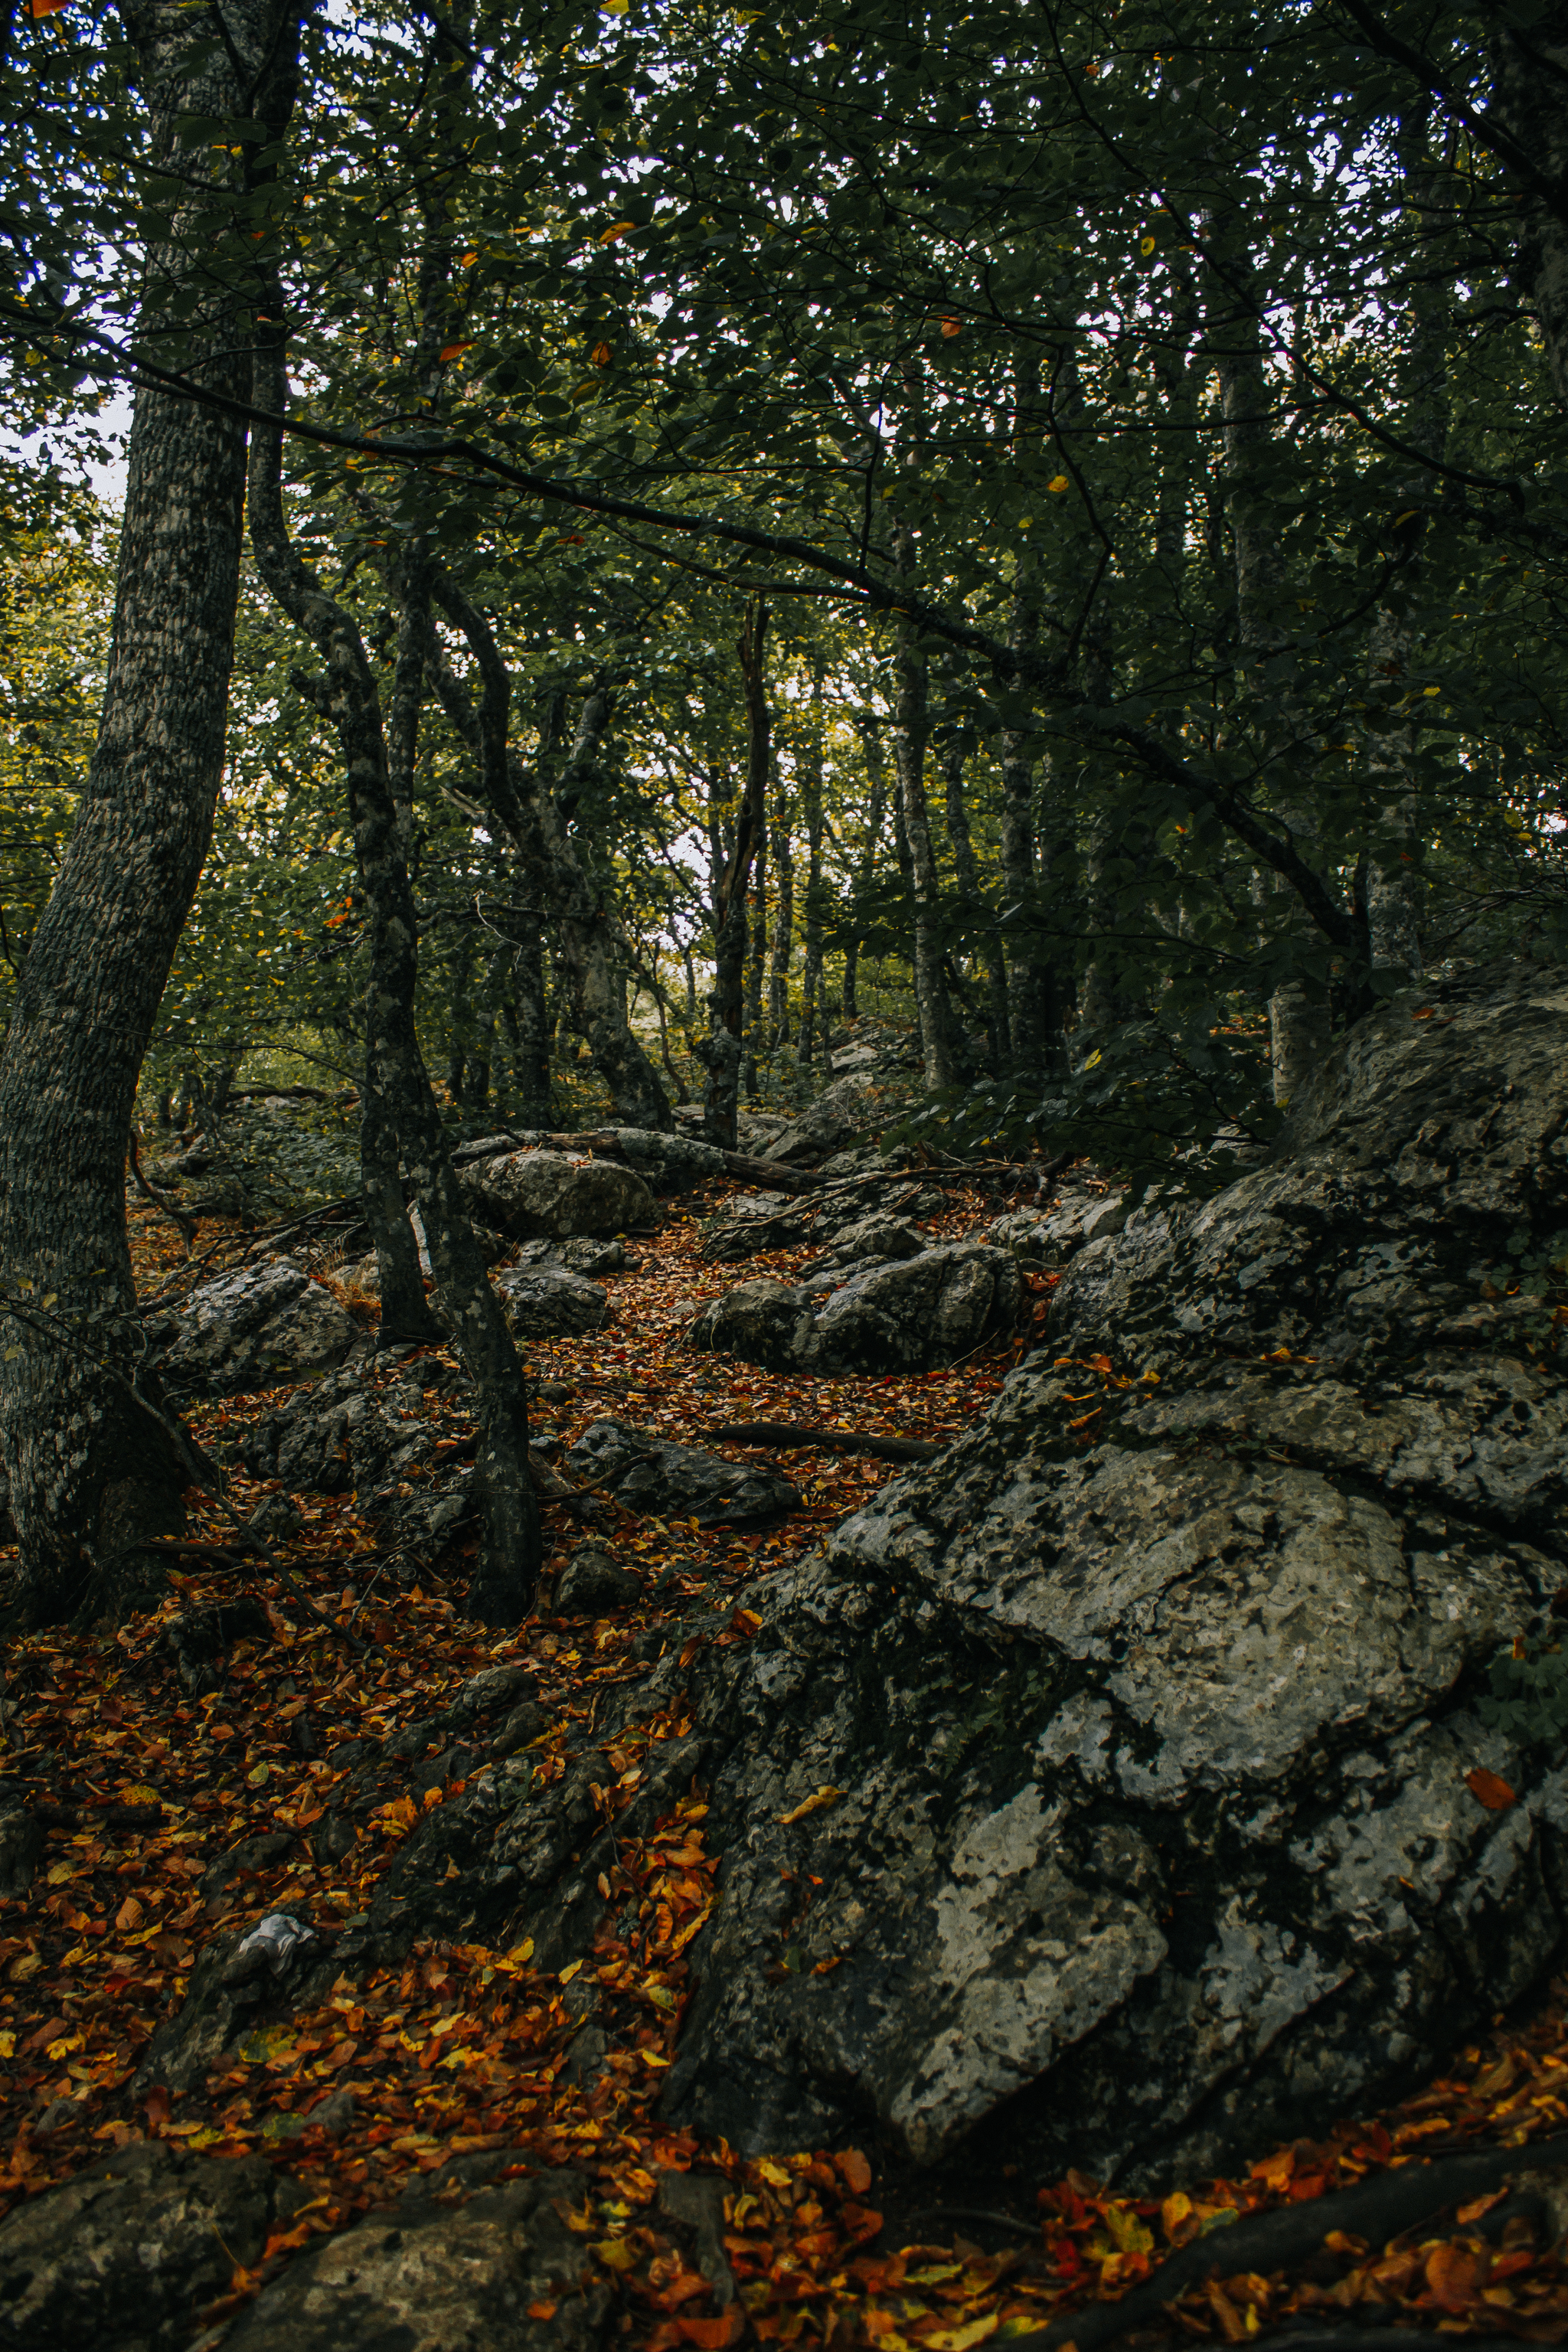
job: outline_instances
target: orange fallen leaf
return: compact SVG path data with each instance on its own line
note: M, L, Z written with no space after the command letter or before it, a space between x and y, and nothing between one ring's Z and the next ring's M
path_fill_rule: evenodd
M746 2315L740 2305L732 2305L727 2312L718 2318L702 2320L679 2317L674 2323L684 2341L700 2347L700 2352L724 2352L738 2341L746 2326Z
M1468 2245L1447 2243L1435 2248L1426 2263L1426 2282L1430 2294L1447 2311L1457 2312L1467 2308L1475 2300L1488 2274L1489 2263L1488 2255Z
M851 2148L841 2153L835 2158L837 2168L847 2187L856 2197L863 2196L870 2188L872 2178L871 2167L863 2153L858 2149Z
M1479 1767L1471 1769L1465 1776L1466 1784L1479 1803L1489 1811L1503 1811L1517 1801L1517 1792L1501 1778L1485 1768Z
M786 1826L837 1802L843 1795L842 1790L825 1783L800 1803L779 1818L778 1825Z

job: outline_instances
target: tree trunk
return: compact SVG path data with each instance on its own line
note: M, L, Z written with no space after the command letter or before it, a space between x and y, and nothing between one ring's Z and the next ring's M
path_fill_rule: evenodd
M758 1088L758 1040L762 1031L763 986L768 940L766 872L767 841L765 826L759 832L754 866L754 903L751 924L744 1023L746 1049L745 1079L748 1099L756 1100Z
M802 766L802 810L807 845L807 866L805 896L802 986L802 1013L799 1055L802 1067L807 1070L819 1056L825 1083L831 1077L826 1020L822 1016L823 932L822 850L824 831L824 751L823 671L820 656L813 653L811 709L805 757Z
M925 783L928 719L928 664L913 644L908 622L900 621L893 740L903 826L909 850L914 928L913 980L926 1085L942 1088L957 1083L958 1068L953 1047L952 1009L942 971L939 930L939 886L931 841ZM900 571L912 574L912 551L906 536Z
M858 721L867 769L868 787L866 832L853 887L858 901L869 890L875 877L878 850L887 805L887 771L881 745L874 721L863 715ZM858 992L859 939L853 930L845 947L843 1013L847 1023L859 1018Z
M1230 531L1243 681L1261 683L1265 664L1279 653L1292 617L1286 611L1288 583L1277 514L1269 493L1273 401L1263 363L1260 326L1252 302L1253 274L1243 220L1234 212L1211 224L1209 261L1205 265L1205 342L1219 384L1226 522ZM1318 1066L1330 1045L1331 1020L1328 997L1290 980L1277 988L1268 1007L1274 1097L1283 1108ZM1292 698L1287 687L1280 697L1285 713L1268 776L1272 803L1299 855L1311 866L1318 864L1318 829L1311 782L1300 770L1291 716ZM1303 931L1307 919L1300 909L1291 927ZM1263 882L1266 894L1276 888L1271 875Z
M512 968L515 1005L516 1038L513 1066L517 1123L524 1129L552 1127L550 1029L545 986L543 923L541 915L530 909L517 919L517 941ZM520 878L523 889L532 889L534 878L524 870Z
M156 1378L143 1367L124 1215L124 1162L138 1076L207 845L222 767L240 558L245 466L244 426L219 412L142 388L133 408L111 644L100 730L68 847L24 969L0 1066L0 1260L7 1289L26 1290L35 1307L23 1323L7 1319L0 1358L0 1430L20 1545L19 1608L36 1624L112 1600L112 1562L142 1538L178 1529L190 1468L163 1427ZM174 242L150 254L137 341L145 348L170 337L194 381L237 401L248 394L249 308L207 257L229 245L231 189L215 185L211 117L248 120L238 178L254 185L258 148L286 131L296 89L299 9L261 0L222 0L200 16L163 0L126 11L157 151L185 187ZM202 129L180 134L180 121L207 117Z
M1521 190L1517 198L1518 245L1512 280L1535 313L1558 398L1568 403L1568 220L1552 194L1568 184L1568 5L1553 0L1551 5L1497 33L1489 45L1497 114L1540 173L1540 184Z
M773 833L773 856L775 873L775 909L769 983L770 1034L774 1049L791 1041L791 1018L789 978L792 959L795 909L793 843L790 831L791 815L780 797L775 805Z
M258 431L249 473L250 523L258 572L279 605L310 640L327 667L316 697L342 744L360 879L370 915L372 973L383 1079L437 1283L477 1394L479 1430L476 1475L483 1512L479 1554L467 1600L471 1612L490 1623L516 1622L532 1603L542 1555L539 1513L528 1467L528 1434L521 1369L480 1254L453 1168L414 1025L418 929L387 761L375 679L353 618L328 595L289 542L281 494L281 435ZM260 405L282 415L288 394L280 341L263 345L257 365ZM405 629L420 631L419 581L412 573L405 584Z
M704 1139L728 1150L738 1149L738 1104L747 936L747 887L752 865L765 821L765 793L771 746L771 720L763 661L767 612L760 602L749 611L738 643L749 725L747 773L736 821L734 845L724 871L716 879L714 896L715 985L710 998L710 1029L695 1049L709 1073L704 1102Z
M563 973L570 988L574 1019L611 1095L617 1123L667 1131L674 1126L670 1107L651 1062L627 1022L624 992L624 945L609 895L584 861L569 831L569 812L579 797L611 719L611 698L605 684L597 679L584 698L574 741L555 774L557 720L552 713L535 763L526 767L510 747L510 679L488 619L454 583L438 577L435 590L438 603L465 635L479 667L483 687L477 713L467 688L447 666L432 634L426 659L447 715L479 751L481 774L491 810L518 849L524 889L554 917L558 978Z
M953 853L956 885L963 905L977 909L984 904L963 788L965 755L961 742L955 741L948 747L943 761L947 828ZM1011 1058L1005 968L999 937L993 920L984 925L982 950L987 978L988 1065L999 1076Z

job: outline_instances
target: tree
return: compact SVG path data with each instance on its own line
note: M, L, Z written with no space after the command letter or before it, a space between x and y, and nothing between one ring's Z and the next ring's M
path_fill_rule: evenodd
M21 1298L0 1363L0 1426L22 1554L22 1606L36 1622L78 1606L138 1538L177 1526L192 1465L140 1363L134 1294L124 1228L123 1165L137 1076L207 843L221 770L238 574L246 435L231 405L193 405L148 387L136 398L106 690L98 737L68 846L26 961L0 1065L0 1259ZM171 205L167 226L153 230L137 329L144 349L185 365L195 384L232 404L245 399L254 280L239 245L251 221L267 218L268 147L285 129L294 97L299 8L289 0L226 0L215 12L222 39L166 0L127 10L149 139L150 167ZM213 121L236 124L231 167L209 177Z

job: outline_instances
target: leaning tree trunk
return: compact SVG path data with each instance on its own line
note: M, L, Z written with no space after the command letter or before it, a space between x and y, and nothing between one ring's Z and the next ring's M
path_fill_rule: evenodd
M205 856L222 768L241 548L246 433L236 416L143 388L134 403L110 665L99 734L67 855L27 958L0 1066L0 1260L7 1290L25 1291L30 1303L0 1344L0 1424L21 1551L20 1607L32 1622L54 1622L90 1597L110 1598L104 1572L141 1538L178 1529L190 1472L142 1357L124 1214L124 1169L136 1085L164 984ZM185 188L174 241L150 255L138 338L216 394L242 403L249 390L250 307L209 257L229 244L233 190L213 182L212 118L247 120L240 179L256 182L255 152L286 129L297 79L298 6L260 0L218 0L204 13L153 0L125 10L161 161ZM178 128L194 115L208 119L199 132Z
M528 1465L528 1436L522 1373L454 1171L416 1034L417 922L387 761L376 682L353 619L323 589L288 540L281 492L281 435L260 430L253 447L249 477L250 523L258 572L279 606L310 640L327 667L314 698L335 729L343 750L359 875L370 915L372 980L383 1076L404 1165L412 1181L436 1278L477 1394L479 1426L476 1475L482 1506L480 1549L468 1599L471 1612L492 1623L515 1622L532 1604L542 1557L540 1520ZM264 406L281 415L288 397L282 347L275 341L262 347L256 364ZM405 630L423 646L426 627L413 583L405 585Z

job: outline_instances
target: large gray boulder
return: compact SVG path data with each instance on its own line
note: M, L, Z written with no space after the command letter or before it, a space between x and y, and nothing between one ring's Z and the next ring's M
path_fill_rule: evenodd
M763 1465L731 1463L703 1449L658 1439L611 1417L592 1422L566 1454L566 1468L574 1479L606 1487L623 1506L644 1516L676 1516L705 1525L766 1518L801 1507L801 1494L791 1482Z
M851 1076L837 1080L791 1125L763 1148L762 1158L793 1165L814 1166L862 1134L877 1117L863 1078Z
M695 1319L688 1337L692 1348L729 1352L778 1372L801 1371L819 1375L855 1371L876 1373L933 1369L956 1362L1014 1326L1024 1292L1017 1265L1010 1253L982 1244L954 1244L927 1248L905 1258L877 1258L795 1286L765 1279L738 1286L709 1304Z
M365 1333L331 1292L287 1258L274 1257L221 1276L193 1292L179 1315L172 1318L173 1334L162 1368L171 1391L223 1395L268 1388L286 1381L320 1374L342 1364Z
M611 1234L649 1230L658 1223L657 1204L647 1186L635 1171L610 1160L573 1158L556 1151L527 1150L503 1153L459 1170L459 1182L471 1203L485 1220L518 1239Z
M1561 1747L1523 1745L1477 1713L1485 1669L1568 1581L1568 1388L1540 1302L1506 1297L1498 1249L1547 1261L1568 1251L1568 981L1510 968L1381 1009L1331 1057L1284 1152L1203 1209L1088 1244L1063 1282L1053 1337L942 1462L888 1486L815 1557L755 1584L756 1638L663 1663L620 1706L643 1717L681 1693L704 1765L722 1898L692 1956L702 1984L667 2091L666 2113L749 2150L829 2144L871 2117L914 2160L963 2171L991 2159L1142 2183L1207 2170L1393 2097L1551 1971L1568 1917L1568 1769ZM563 1959L595 1934L591 1849L560 1896Z

